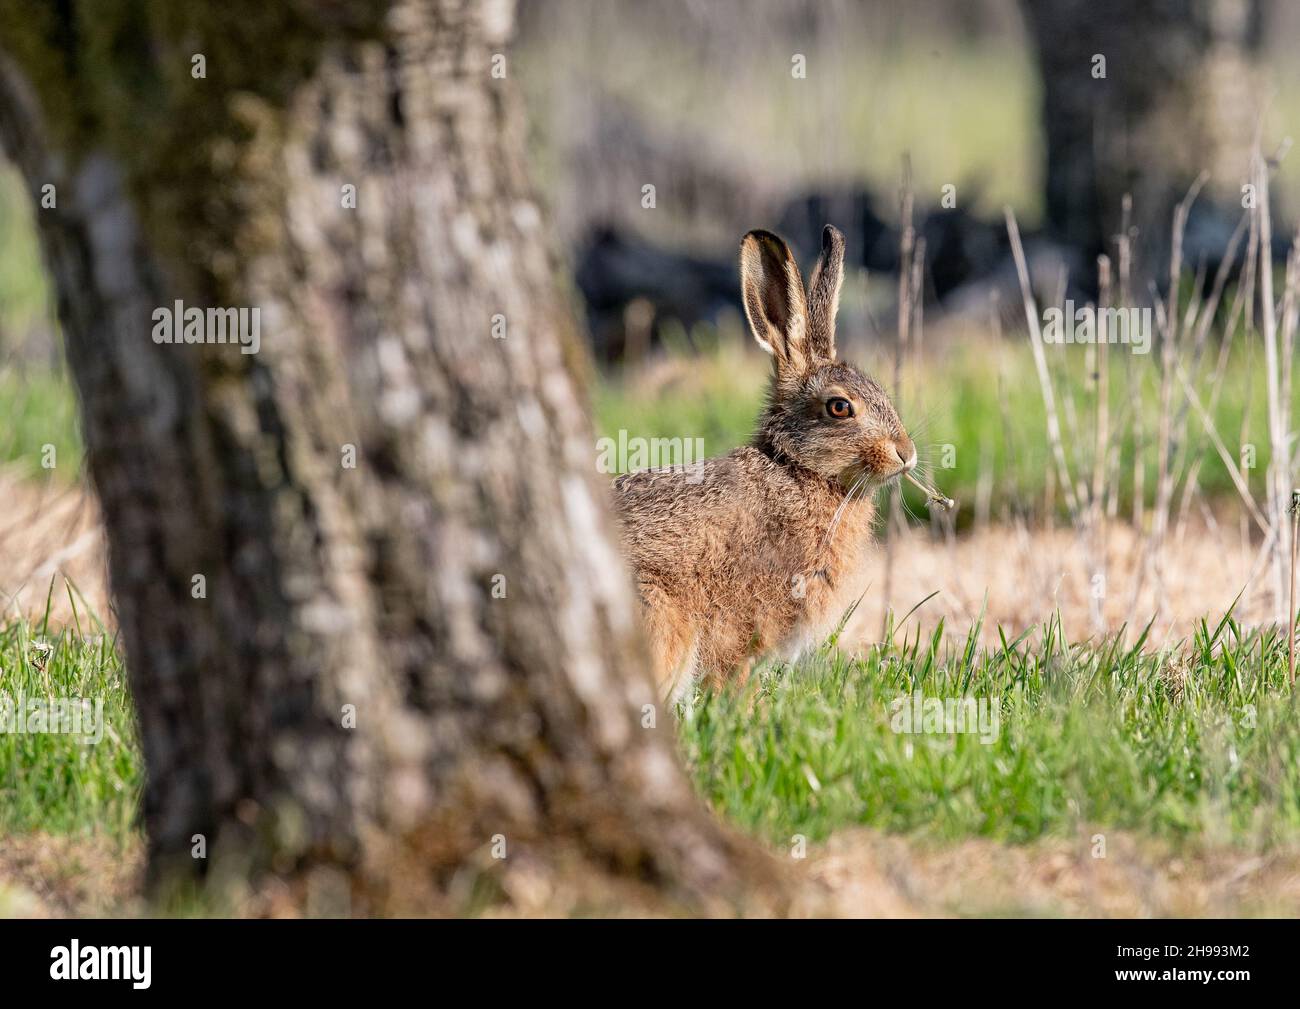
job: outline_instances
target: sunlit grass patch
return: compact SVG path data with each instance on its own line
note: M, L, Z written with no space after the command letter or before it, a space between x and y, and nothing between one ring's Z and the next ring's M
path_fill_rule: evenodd
M0 367L0 463L13 463L25 475L41 478L51 477L71 481L80 472L82 450L75 394L65 374L36 369L18 369Z
M37 831L57 835L94 834L124 842L133 836L143 774L135 717L116 640L78 605L74 625L55 630L42 622L14 621L0 629L0 790L0 834L6 835ZM53 703L82 705L82 720L74 733L65 721L60 732L50 731L52 721L32 712L50 711Z
M724 816L772 842L787 845L796 833L820 840L837 829L856 824L948 841L977 836L1012 842L1121 828L1165 839L1258 847L1300 839L1300 728L1287 678L1284 634L1246 631L1228 618L1199 627L1193 642L1156 652L1112 638L1098 643L1067 642L1056 623L989 649L945 638L941 624L929 638L914 634L906 644L874 646L853 657L827 649L791 667L770 665L757 676L757 686L701 694L682 722L681 740L701 791ZM984 700L997 710L995 732L984 720L971 731L944 731L954 723L918 726L941 731L904 732L899 713L915 699Z

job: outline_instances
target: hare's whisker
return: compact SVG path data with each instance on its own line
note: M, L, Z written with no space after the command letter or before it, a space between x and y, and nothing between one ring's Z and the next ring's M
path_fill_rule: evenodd
M835 512L821 543L823 548L830 540L840 520L845 509L857 492L865 486L867 476L865 471L853 482Z
M843 512L860 489L864 481L864 476L860 475L850 487L834 514L823 541L823 545L830 540L842 517Z
M900 495L900 502L905 513L912 519L920 523L925 521L911 508L905 495Z

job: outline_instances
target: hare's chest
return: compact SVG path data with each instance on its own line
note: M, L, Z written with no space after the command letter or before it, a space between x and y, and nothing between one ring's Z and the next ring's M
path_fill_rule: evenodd
M803 577L803 594L792 626L778 650L787 661L793 661L803 654L820 646L831 636L853 608L864 598L871 581L868 562L871 544L869 538L865 537L847 544Z

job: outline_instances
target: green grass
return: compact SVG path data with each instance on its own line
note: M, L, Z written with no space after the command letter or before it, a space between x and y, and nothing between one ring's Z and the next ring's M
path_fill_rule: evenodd
M83 606L74 625L56 631L40 623L13 621L0 630L0 715L19 708L20 700L83 699L102 704L102 738L92 744L71 733L19 732L10 720L0 734L0 835L36 831L62 835L99 835L123 842L133 836L143 774L134 714L116 641L100 627L87 625Z
M66 373L48 366L58 346L51 347L52 310L49 282L39 257L29 200L16 171L0 163L0 464L15 463L28 475L47 477L52 473L70 480L79 470L81 455L76 399ZM52 460L46 446L53 446L53 468L47 464Z
M977 836L1012 842L1119 829L1178 843L1229 845L1251 851L1300 840L1300 720L1287 683L1283 639L1273 631L1247 632L1227 617L1201 627L1187 646L1159 653L1112 639L1100 644L1066 642L1055 623L989 650L936 633L850 657L828 646L793 667L769 665L747 687L700 694L679 725L682 749L700 790L724 817L770 842L785 843L796 833L816 840L851 824L943 841ZM52 634L37 624L15 622L0 630L0 671L5 696L102 698L107 730L94 746L61 735L0 734L0 833L31 831L130 838L142 779L141 756L119 653L110 639L71 628ZM985 698L998 706L998 733L989 743L972 734L901 734L891 727L891 703L918 691L928 698Z
M0 368L0 463L13 463L26 475L43 478L53 476L71 481L80 470L82 451L76 397L65 375L38 368L18 370ZM53 468L45 465L47 461L53 461ZM46 449L52 445L52 454Z
M1120 829L1180 842L1223 843L1254 849L1300 839L1300 723L1288 684L1283 635L1245 631L1226 617L1219 625L1204 625L1188 648L1167 654L1122 646L1116 639L1093 645L1066 642L1056 624L989 650L945 639L941 625L928 640L915 635L907 645L874 647L855 659L826 649L793 667L767 667L757 677L758 685L701 696L683 720L681 742L701 791L723 815L769 841L786 845L796 833L816 840L850 824L944 840L978 836L1011 842ZM917 692L932 698L985 698L1000 711L997 738L987 743L975 734L894 732L890 705Z
M6 339L22 339L27 332L40 324L48 314L50 304L49 283L40 259L29 197L17 172L6 163L0 162L0 349L8 349L3 346Z

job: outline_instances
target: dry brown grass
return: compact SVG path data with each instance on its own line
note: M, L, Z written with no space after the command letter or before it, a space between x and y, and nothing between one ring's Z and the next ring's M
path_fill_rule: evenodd
M37 482L0 469L0 500L5 503L0 515L0 606L5 618L21 615L41 617L50 598L51 625L71 624L73 616L67 581L79 590L88 606L107 624L110 619L105 545L95 498L80 484L69 485L55 481ZM84 622L87 616L78 597L77 604Z
M928 529L911 527L901 536L891 604L899 620L916 604L938 590L902 628L915 634L915 621L930 629L943 617L952 631L963 634L987 605L982 639L996 644L999 623L1010 635L1047 620L1058 610L1071 640L1089 637L1092 584L1084 545L1072 528L1024 529L1011 526L991 526L948 540L932 536ZM1195 621L1205 616L1221 617L1248 582L1258 547L1243 543L1237 532L1190 523L1168 546L1162 615L1152 630L1152 641L1163 642L1190 635ZM1115 632L1127 621L1133 638L1157 610L1157 585L1145 579L1135 605L1133 595L1140 571L1142 539L1129 525L1111 527L1106 543L1108 579L1099 601L1107 632ZM852 619L845 641L871 641L878 637L887 600L870 590ZM1253 581L1237 607L1236 616L1247 622L1269 620L1272 601L1260 576Z
M791 910L795 915L856 917L1019 916L1153 918L1157 917L1300 917L1300 851L1254 855L1219 849L1191 852L1117 833L1107 834L1105 858L1094 858L1095 842L1091 836L1014 846L981 839L939 844L857 829L840 831L793 868L809 882ZM104 840L36 835L0 840L0 917L130 916L148 912L139 895L143 866L140 845L122 851ZM649 890L596 891L586 875L536 872L524 857L506 871L497 865L492 870L494 902L478 912L510 917L659 915L665 908ZM260 916L301 916L303 903L277 905L274 900L247 912ZM453 912L445 900L410 913L444 915ZM476 906L467 893L455 900L463 908Z
M855 829L835 834L821 853L810 854L808 873L834 893L837 913L844 916L894 917L977 916L1150 917L1294 917L1300 914L1300 852L1256 856L1225 850L1174 853L1166 846L1114 833L1106 835L1105 858L1093 858L1094 842L1090 836L1014 847L979 838L942 846Z
M137 843L124 848L106 839L32 834L0 837L0 917L42 918L74 916L115 916L139 913L138 893L143 874L143 848Z

